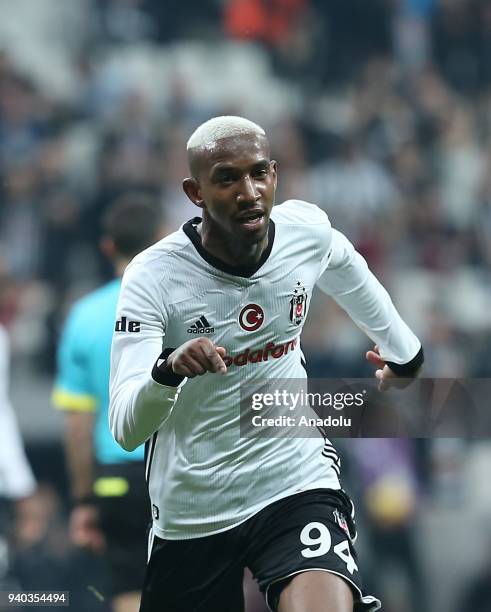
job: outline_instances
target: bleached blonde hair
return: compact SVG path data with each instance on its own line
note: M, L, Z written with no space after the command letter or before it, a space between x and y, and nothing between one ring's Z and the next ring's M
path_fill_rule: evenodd
M192 134L187 143L187 151L199 148L204 148L214 143L219 139L249 134L266 135L264 129L255 123L245 118L238 116L231 116L226 115L212 118L199 126Z

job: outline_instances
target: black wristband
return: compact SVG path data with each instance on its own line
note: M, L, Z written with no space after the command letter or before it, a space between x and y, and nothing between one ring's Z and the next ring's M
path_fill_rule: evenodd
M418 371L422 365L424 361L424 357L423 348L421 347L415 357L409 362L405 364L398 364L390 361L386 361L386 363L393 373L401 377L405 377L409 378L414 376Z
M167 348L159 356L153 367L151 375L154 381L162 385L176 387L183 381L185 377L177 374L169 367L167 365L166 361L168 357L175 349L173 348Z

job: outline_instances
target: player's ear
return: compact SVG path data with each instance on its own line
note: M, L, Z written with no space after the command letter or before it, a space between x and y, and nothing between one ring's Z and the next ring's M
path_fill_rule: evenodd
M276 190L277 184L277 164L276 160L271 160L271 162L270 162L273 175L274 183L274 187Z
M191 201L192 203L201 208L202 208L204 203L201 195L201 191L198 183L196 179L192 178L187 178L183 180L183 189L187 196Z

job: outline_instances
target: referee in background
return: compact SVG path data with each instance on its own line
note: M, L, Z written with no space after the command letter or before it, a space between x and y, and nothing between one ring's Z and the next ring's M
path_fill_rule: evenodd
M66 413L65 444L66 461L73 506L70 515L70 534L73 544L100 554L105 553L109 564L112 608L114 612L134 612L138 609L146 557L145 533L150 519L148 496L144 475L144 450L142 445L131 452L124 451L114 440L108 426L110 351L122 274L133 257L162 237L163 233L158 205L141 194L127 194L113 204L104 218L101 250L112 263L116 278L83 298L74 305L66 320L58 349L57 374L52 396L53 405Z

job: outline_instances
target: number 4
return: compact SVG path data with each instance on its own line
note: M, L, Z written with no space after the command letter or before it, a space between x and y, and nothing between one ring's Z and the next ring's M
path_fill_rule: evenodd
M351 554L349 544L347 540L344 541L334 546L333 551L346 563L347 569L352 575L355 570L359 571L356 563Z

